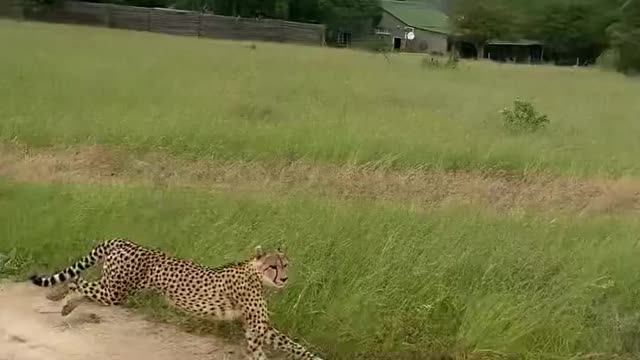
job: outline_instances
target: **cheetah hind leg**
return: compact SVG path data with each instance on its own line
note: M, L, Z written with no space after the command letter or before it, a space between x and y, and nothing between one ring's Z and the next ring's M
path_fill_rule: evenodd
M64 283L53 287L46 296L48 300L56 302L61 300L67 296L67 295L70 291L69 285L68 283Z
M76 308L83 303L90 302L95 302L105 306L116 305L121 302L120 297L114 297L102 282L89 282L79 277L76 282L68 285L69 290L75 293L66 303L63 307L61 313L62 316L67 316Z
M83 295L77 294L76 294L68 300L61 310L61 314L62 316L66 316L68 315L76 308L81 304L85 302L89 302L90 300Z

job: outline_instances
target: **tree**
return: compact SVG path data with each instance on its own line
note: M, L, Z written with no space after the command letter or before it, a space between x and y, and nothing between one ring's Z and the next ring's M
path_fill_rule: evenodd
M476 49L478 58L484 58L484 48L488 40L498 38L511 38L516 36L515 29L516 17L509 11L509 7L500 0L460 0L454 4L452 18L457 37L474 45Z
M617 65L617 69L622 72L627 73L636 72L640 71L640 0L626 0L620 2L620 20L609 28L609 32L613 48L617 53L618 58Z
M577 58L582 62L593 62L608 45L609 41L605 30L615 21L616 10L608 0L584 0L580 2L570 1L560 1L556 0L542 4L531 12L531 16L527 28L522 31L531 37L544 42L549 54L556 63L575 64Z
M202 11L208 9L213 9L214 4L216 0L174 0L171 6L178 9L196 11Z
M318 0L319 19L331 30L340 29L345 29L355 34L361 33L367 31L378 23L381 13L380 0Z
M315 23L319 22L321 18L320 13L320 5L318 0L289 0L288 2L289 18L294 21L311 22Z
M547 49L546 53L557 63L574 63L578 57L583 62L593 62L608 45L609 41L605 30L617 19L618 7L609 0L539 0L535 1L525 0L456 0L452 18L458 37L475 45L480 58L484 56L483 48L486 41L495 38L509 39L524 38L542 41Z

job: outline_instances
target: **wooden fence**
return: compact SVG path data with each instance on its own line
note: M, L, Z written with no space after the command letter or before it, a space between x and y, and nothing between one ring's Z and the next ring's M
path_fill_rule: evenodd
M0 0L0 17L6 17L13 18L21 16L20 5L19 0Z
M316 45L324 45L325 25L310 24L270 19L259 19L239 18L179 10L125 6L108 4L67 1L62 7L40 12L23 11L20 15L10 9L3 10L13 12L13 17L22 17L29 20L96 26L171 34L175 35L205 37L223 39L264 41L294 43ZM0 0L2 2L10 0Z

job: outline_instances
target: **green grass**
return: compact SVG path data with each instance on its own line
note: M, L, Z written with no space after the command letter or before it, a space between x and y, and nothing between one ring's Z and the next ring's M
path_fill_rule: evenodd
M184 157L242 160L304 159L309 161L344 163L378 162L403 168L543 170L572 175L639 175L640 84L613 73L581 69L464 63L457 70L423 68L420 56L396 55L389 57L352 51L258 43L255 49L240 43L0 20L0 143L13 141L31 146L101 144L142 152L161 151ZM225 196L157 188L32 185L0 182L0 275L22 277L32 271L54 271L83 255L97 240L122 235L180 256L215 265L249 256L257 243L270 248L285 242L293 262L291 287L270 299L276 325L295 337L301 337L330 359L389 359L424 358L433 352L511 354L517 359L572 359L597 353L637 357L640 353L640 279L638 272L640 220L631 216L558 218L553 221L540 214L491 215L486 209L468 207L417 214L393 203L341 202L301 195L279 198L263 194L234 194L231 188ZM552 120L548 129L534 134L514 135L505 130L498 112L518 97L529 100ZM177 319L144 297L136 303L163 319Z
M570 359L574 355L596 353L636 355L640 352L638 308L640 304L640 279L637 275L640 222L637 218L559 219L553 222L534 216L492 217L473 210L443 211L420 215L404 210L363 203L336 203L302 198L285 200L262 197L205 196L197 192L157 190L146 188L24 185L0 182L0 252L15 254L4 270L5 275L25 275L32 271L53 271L83 255L99 239L125 235L147 245L158 246L168 252L212 265L246 257L258 243L270 247L285 243L291 258L292 283L286 291L269 299L276 325L289 334L306 339L330 359L376 359L407 358L409 353L494 351L527 359Z
M546 169L567 174L640 175L639 143L640 84L616 74L593 70L522 66L503 66L487 63L463 63L459 70L438 70L422 68L420 56L392 56L389 62L383 56L353 51L257 43L257 49L237 43L98 29L15 22L0 19L0 43L4 44L0 64L0 141L15 140L36 146L85 143L116 144L142 151L161 150L185 156L232 159L306 159L314 161L347 162L383 161L399 167L472 168L530 170ZM504 130L498 110L510 105L517 96L531 101L552 120L549 129L541 133L515 136Z

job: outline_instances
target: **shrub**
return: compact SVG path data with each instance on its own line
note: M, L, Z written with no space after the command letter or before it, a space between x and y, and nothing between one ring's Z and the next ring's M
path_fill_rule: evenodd
M620 61L620 57L618 49L608 49L603 52L596 60L596 65L603 69L610 70L616 70L618 65Z
M453 56L449 56L447 60L445 61L436 56L425 55L422 59L421 64L423 68L449 68L453 69L457 68L459 60L458 58Z
M367 51L378 53L387 53L391 51L391 46L389 42L385 39L375 38L367 38L369 39L360 40L357 46Z
M538 113L534 106L528 101L516 98L513 109L505 108L500 112L502 116L505 126L510 130L520 132L533 132L545 127L550 123L547 115Z

